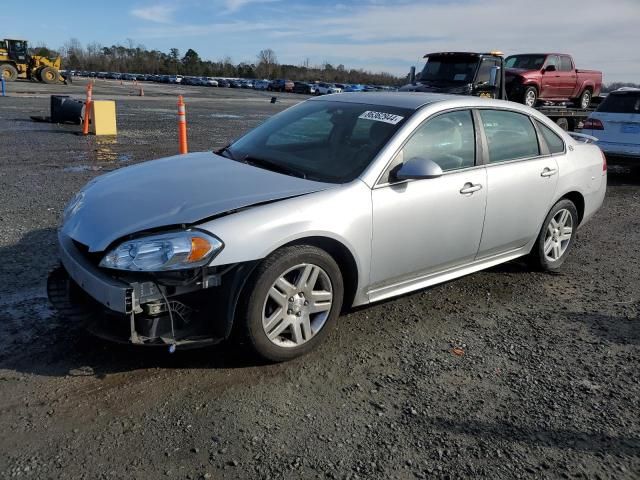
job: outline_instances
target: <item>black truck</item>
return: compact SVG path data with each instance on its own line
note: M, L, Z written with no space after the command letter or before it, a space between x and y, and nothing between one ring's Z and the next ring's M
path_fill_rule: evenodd
M504 60L502 53L496 51L487 53L463 52L446 52L430 53L425 55L426 63L421 72L416 75L416 68L412 67L409 76L410 83L400 88L400 91L412 91L469 95L508 100ZM572 131L577 128L589 115L594 109L575 108L562 104L546 104L535 108L552 119L565 130Z

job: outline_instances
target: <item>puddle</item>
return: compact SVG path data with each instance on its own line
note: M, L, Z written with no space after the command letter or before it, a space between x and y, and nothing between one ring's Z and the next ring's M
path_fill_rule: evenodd
M75 166L71 166L63 168L63 171L68 172L75 173L89 171L98 171L102 170L102 166L96 165L73 165Z
M214 118L238 119L243 117L239 115L228 114L224 114L212 113L214 114L203 115L199 115L199 117Z

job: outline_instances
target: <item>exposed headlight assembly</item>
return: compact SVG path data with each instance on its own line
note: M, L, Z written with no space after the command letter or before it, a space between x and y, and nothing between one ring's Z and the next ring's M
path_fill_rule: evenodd
M186 231L152 235L124 242L106 254L100 263L100 267L131 271L163 271L184 269L200 267L206 264L223 249L224 245L220 240L209 234L196 230Z

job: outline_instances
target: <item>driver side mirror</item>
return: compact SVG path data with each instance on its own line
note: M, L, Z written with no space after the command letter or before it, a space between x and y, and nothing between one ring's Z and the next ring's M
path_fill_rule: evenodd
M392 180L397 181L437 178L443 175L443 171L439 165L433 161L427 158L414 157L404 163L399 165L391 173Z
M409 77L410 82L411 84L415 84L416 80L416 67L414 66L412 66L410 70Z
M554 65L549 65L544 68L545 73L546 72L555 72L556 70L556 66Z

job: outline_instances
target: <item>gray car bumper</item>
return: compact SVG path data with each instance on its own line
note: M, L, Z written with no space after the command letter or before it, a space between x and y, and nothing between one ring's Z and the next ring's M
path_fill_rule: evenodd
M101 304L116 312L128 314L138 309L140 305L136 301L134 288L130 285L112 278L102 272L87 260L75 246L72 239L58 231L59 251L59 257L68 274L84 291Z

